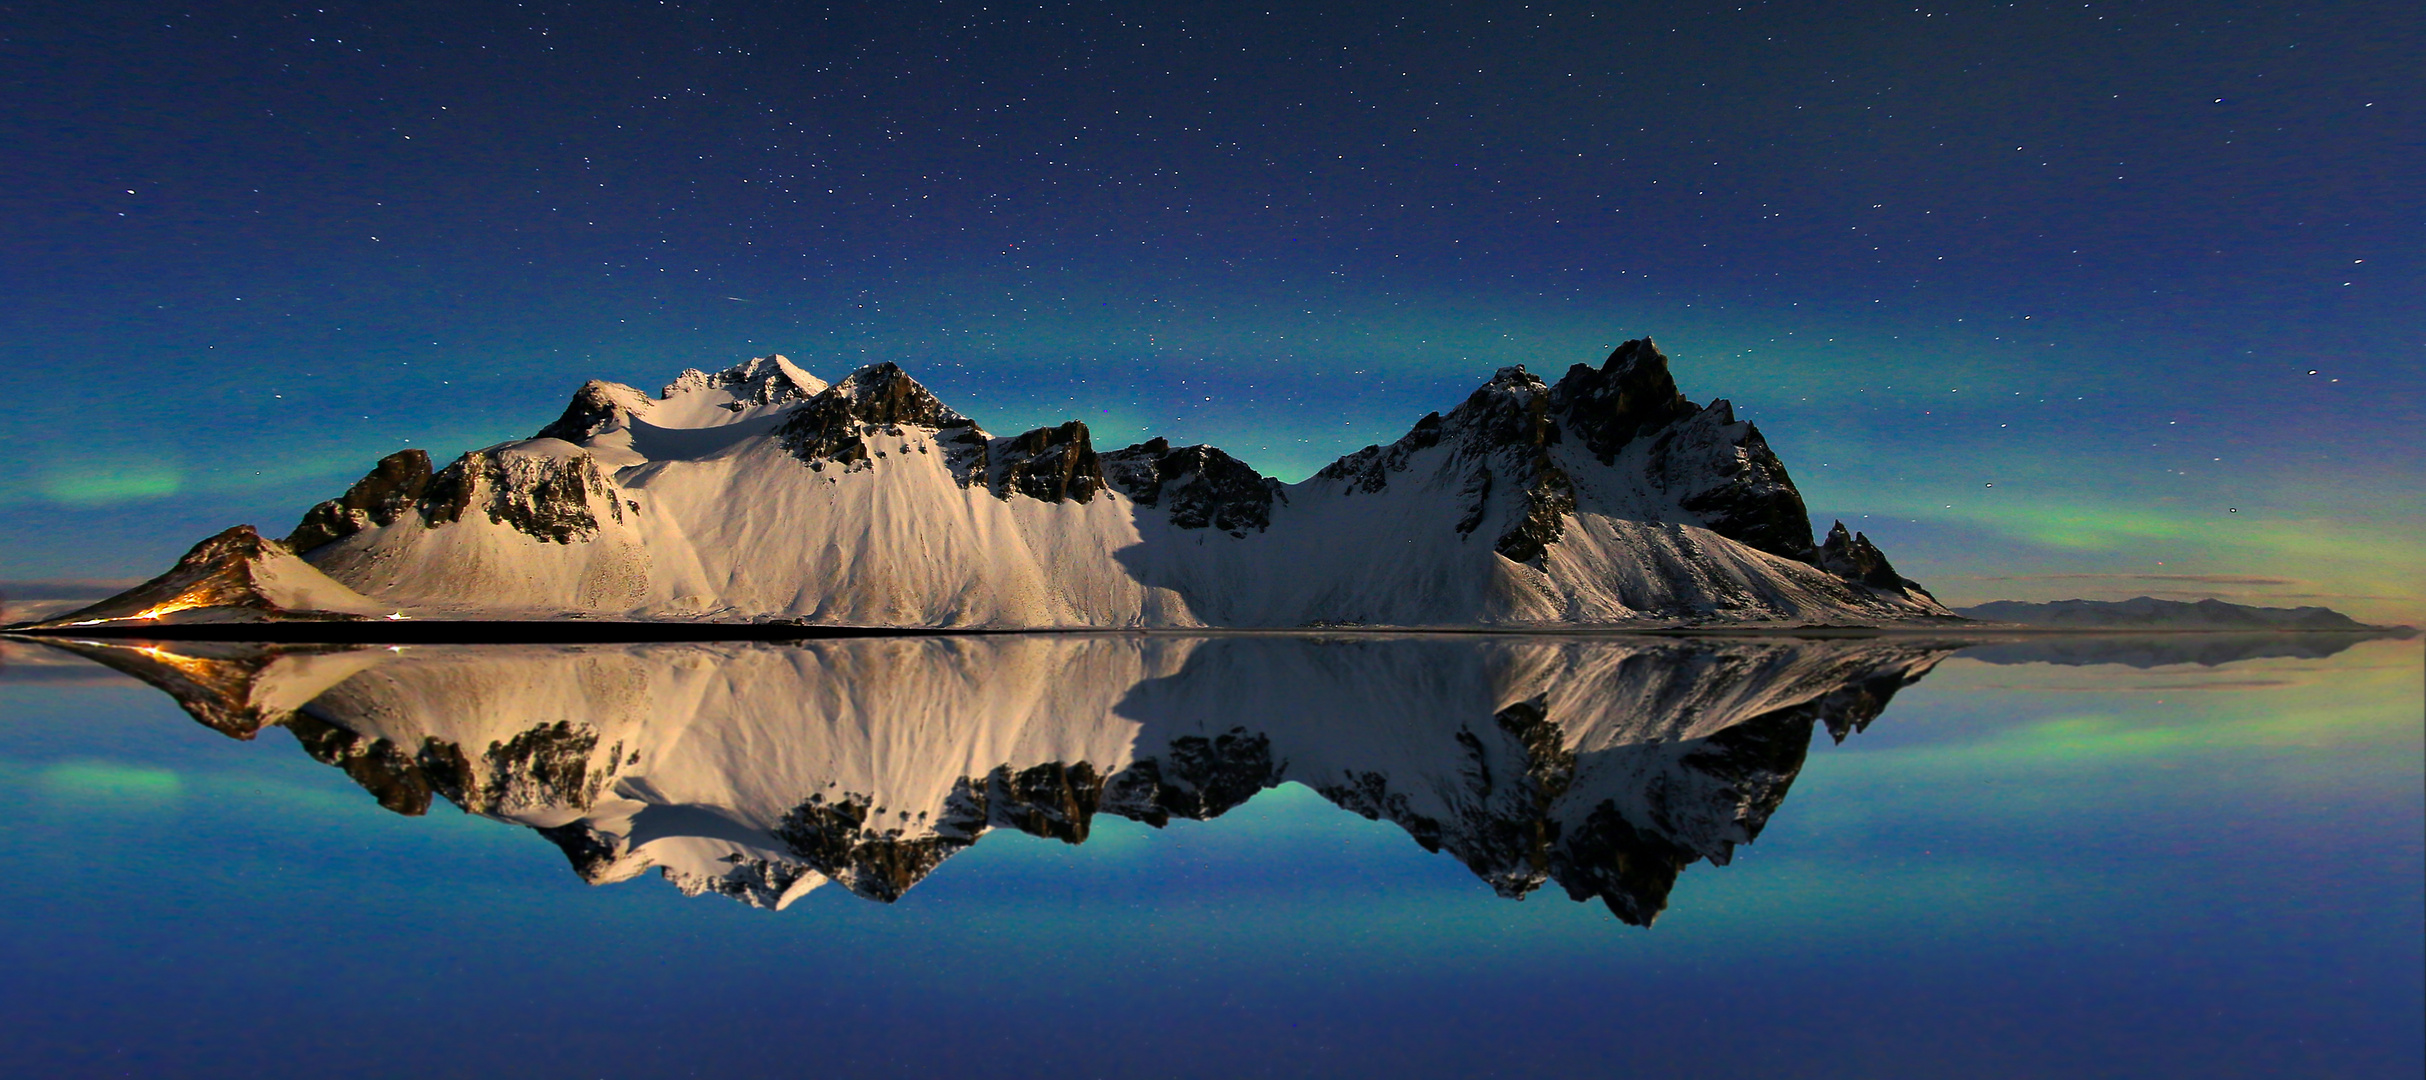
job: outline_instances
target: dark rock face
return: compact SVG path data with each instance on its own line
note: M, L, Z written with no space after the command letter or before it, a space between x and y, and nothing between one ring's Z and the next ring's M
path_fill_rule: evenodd
M540 725L490 745L475 757L456 744L431 738L409 750L385 739L371 739L305 711L281 721L314 759L339 768L392 812L415 816L425 813L439 795L468 812L485 814L544 808L588 809L619 767L620 746L613 748L595 771L590 763L599 738L592 728L563 721Z
M1521 366L1504 367L1447 416L1428 414L1405 436L1388 448L1370 447L1339 459L1316 474L1319 478L1346 481L1350 494L1384 491L1393 474L1406 472L1417 453L1443 444L1455 449L1446 469L1463 477L1458 495L1465 508L1455 527L1460 534L1476 533L1503 506L1494 499L1514 499L1513 522L1494 539L1494 550L1514 562L1536 564L1564 533L1566 517L1576 509L1573 481L1552 459L1547 449L1564 441L1564 431L1553 413L1551 389Z
M848 470L871 467L873 454L865 439L873 433L901 437L903 424L938 429L940 439L958 444L961 436L974 431L974 422L950 409L896 365L888 362L864 367L788 412L775 433L787 450L816 469L831 461Z
M936 835L907 839L901 826L884 826L885 809L872 806L873 796L847 794L832 802L817 794L787 813L773 834L794 856L857 895L888 902L895 901L948 857L972 843L986 820L982 800L972 799L969 781L964 779L951 799Z
M990 773L985 784L987 821L991 826L1012 828L1027 834L1077 845L1087 839L1091 820L1101 802L1105 781L1092 764L1083 761L1073 764L1047 763L1014 773L1007 764Z
M575 873L588 883L593 885L606 883L610 878L612 865L625 854L625 845L599 832L584 821L575 821L562 826L533 829L541 836L557 846L566 856ZM387 806L386 799L381 799L382 805Z
M1582 364L1574 365L1551 392L1550 408L1605 465L1613 462L1616 454L1637 437L1657 431L1698 411L1677 389L1665 357L1649 339L1638 339L1619 345L1597 370Z
M908 817L874 805L874 795L847 794L833 800L815 794L788 812L773 834L793 856L857 895L890 903L990 828L1006 828L1075 845L1087 839L1094 814L1109 812L1160 827L1174 817L1202 820L1220 815L1280 781L1283 766L1274 764L1268 738L1238 730L1212 738L1177 738L1163 757L1142 759L1108 779L1092 763L1046 763L1022 769L1001 765L983 777L958 779L941 815L929 823L930 835L907 838Z
M1082 422L1071 420L1057 427L1039 428L990 445L991 488L998 497L1007 498L1015 494L1050 502L1070 501L1086 504L1106 485L1100 458L1091 446L1089 432Z
M1280 783L1287 763L1274 761L1269 737L1240 728L1209 738L1191 735L1173 739L1163 756L1142 758L1109 780L1103 799L1104 809L1159 828L1173 818L1208 820L1242 804L1255 793Z
M1691 852L1637 827L1610 801L1602 801L1562 843L1551 860L1554 877L1572 900L1582 902L1597 898L1620 920L1635 926L1649 926L1663 909L1680 873L1698 857Z
M1091 763L1047 763L1016 771L1004 764L982 778L957 780L941 815L931 823L873 805L873 795L846 794L832 801L815 794L788 812L773 834L794 857L859 896L893 902L952 855L974 843L987 828L1005 828L1073 844L1084 842L1105 790L1105 780ZM905 826L913 820L933 826L933 835L905 839Z
M1576 507L1572 483L1566 473L1544 458L1537 463L1533 482L1523 490L1523 516L1494 544L1494 550L1510 561L1538 565L1550 546L1563 535L1566 518Z
M374 468L337 499L325 501L311 508L284 542L300 554L371 527L391 525L417 505L427 491L433 477L431 460L425 450L405 449L381 459Z
M1820 568L1844 578L1882 589L1899 589L1907 584L1893 569L1883 554L1861 533L1849 533L1842 521L1834 523L1814 562Z
M585 455L557 458L475 451L465 455L432 477L420 506L427 526L434 527L459 521L477 503L490 519L539 539L567 544L594 537L602 524L593 506L603 506L613 522L624 521L625 505L593 459Z
M1377 492L1386 488L1390 474L1406 471L1410 458L1416 453L1439 444L1442 440L1445 421L1441 414L1433 412L1420 419L1408 434L1387 448L1371 445L1341 458L1316 473L1317 478L1350 481L1355 491Z
M337 767L388 811L409 816L424 815L434 801L435 789L417 761L389 740L370 738L306 713L299 713L287 719L284 725L314 760Z
M1720 535L1768 553L1808 563L1814 557L1808 509L1784 467L1754 425L1746 424L1740 438L1729 437L1725 430L1735 424L1731 403L1722 399L1656 435L1648 453L1650 480L1663 489L1679 494L1681 507L1698 515L1704 525Z
M1681 506L1717 534L1780 557L1809 561L1812 555L1808 512L1787 471L1755 427L1747 424L1739 437L1725 430L1735 425L1731 404L1722 399L1700 408L1677 391L1666 358L1648 338L1622 344L1598 369L1576 364L1551 391L1552 406L1568 428L1606 465L1635 440L1650 438L1647 478L1659 489L1677 494Z
M1333 462L1316 476L1349 483L1351 493L1382 491L1420 452L1445 443L1458 449L1451 469L1463 474L1459 494L1468 509L1456 524L1460 533L1474 533L1497 512L1510 513L1513 521L1493 544L1509 560L1536 565L1563 534L1566 517L1577 509L1574 480L1552 460L1547 448L1573 440L1607 466L1629 447L1647 440L1645 480L1709 530L1764 552L1807 562L1816 559L1806 506L1783 465L1755 426L1736 423L1731 404L1721 399L1701 408L1678 392L1664 355L1645 338L1619 346L1599 368L1577 364L1552 387L1518 367L1503 369L1448 416L1430 415L1391 447L1371 446Z
M1100 455L1104 479L1140 506L1165 508L1173 526L1184 529L1214 528L1238 536L1268 528L1274 499L1285 501L1281 485L1219 449L1202 445L1172 448L1166 439L1158 438Z
M612 425L626 411L626 404L618 397L631 393L630 389L600 380L591 380L581 387L560 417L539 431L533 438L553 438L575 443L584 443Z

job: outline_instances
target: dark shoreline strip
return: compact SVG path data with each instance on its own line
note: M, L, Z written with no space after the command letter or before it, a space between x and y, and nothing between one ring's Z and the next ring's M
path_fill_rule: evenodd
M877 627L766 623L680 623L568 620L349 620L233 623L130 624L0 628L0 638L223 642L308 645L394 645L639 644L669 642L794 642L843 639L1061 635L1139 634L1202 637L1270 635L1419 637L1444 636L1740 638L1830 639L1835 638L1943 639L1959 643L2060 638L2246 636L2405 638L2418 633L2409 627L2373 627L2356 630L2258 630L2043 627L1943 624L1873 626L1461 627L1316 626L1287 628L1144 628L1090 627L1018 628Z
M52 638L169 641L248 642L280 644L582 644L738 641L793 641L879 637L977 636L1016 632L983 628L855 627L776 624L644 623L640 622L564 620L559 621L381 620L97 626L9 629L0 633L40 639Z

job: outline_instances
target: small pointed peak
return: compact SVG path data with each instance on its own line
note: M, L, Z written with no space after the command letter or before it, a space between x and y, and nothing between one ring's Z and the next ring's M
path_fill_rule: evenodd
M1882 589L1896 589L1902 587L1902 580L1880 550L1860 532L1850 532L1839 519L1833 525L1814 560L1819 567L1847 580L1856 581Z
M825 390L828 384L797 365L780 353L753 358L723 374L737 386L754 388L771 387L767 395L771 401L794 397L803 398Z
M1478 395L1492 391L1506 392L1511 391L1536 391L1546 389L1548 384L1520 364L1504 366L1496 370L1490 380L1476 391Z
M1668 369L1668 360L1650 337L1625 341L1614 350L1605 361L1601 371L1609 373L1627 372L1645 368L1655 369L1664 372Z
M385 609L313 568L282 542L262 536L252 525L236 525L196 544L170 570L142 584L89 607L59 616L42 625L63 626L108 622L260 621L266 619L353 619Z
M866 365L852 371L837 385L847 385L855 387L882 386L899 379L914 381L896 362L883 361Z
M649 404L646 395L635 387L603 380L589 380L582 385L559 418L537 432L533 439L552 438L574 443L583 443L615 425L618 420Z
M863 422L882 423L910 423L937 428L970 423L967 419L945 405L920 383L895 363L887 361L866 365L853 371L819 396L837 398L850 403L849 413Z
M871 425L899 436L899 424L935 429L958 428L961 436L974 436L981 456L984 436L975 423L945 405L893 362L882 362L861 367L789 412L775 433L789 450L808 464L837 460L849 468L867 467L873 452L863 438Z

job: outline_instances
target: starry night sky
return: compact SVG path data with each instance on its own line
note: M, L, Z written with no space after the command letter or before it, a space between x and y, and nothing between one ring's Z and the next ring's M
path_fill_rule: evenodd
M1821 521L1843 516L1947 600L2153 595L2329 605L2367 618L2426 619L2426 319L2426 17L2415 4L1431 5L654 3L0 4L0 350L10 405L0 416L0 579L149 576L202 536L243 520L276 532L402 444L443 456L536 431L592 376L657 388L677 372L779 350L825 377L891 359L998 433L1079 416L1108 448L1153 434L1214 443L1289 481L1456 401L1507 362L1553 376L1629 337L1656 337L1691 398L1728 397L1770 437Z

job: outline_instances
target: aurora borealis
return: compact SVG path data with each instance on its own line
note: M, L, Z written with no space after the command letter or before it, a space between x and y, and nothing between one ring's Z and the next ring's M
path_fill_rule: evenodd
M2141 594L2330 606L2373 621L2426 618L2420 312L2426 309L2426 126L2414 66L2426 29L2414 5L2042 4L1708 6L925 4L828 8L742 3L181 5L0 5L8 183L0 186L0 353L12 378L0 449L0 579L146 576L227 523L278 530L401 444L445 455L537 430L588 377L655 387L677 372L777 350L824 376L891 359L998 432L1079 416L1107 447L1156 434L1219 445L1291 481L1458 399L1502 363L1554 374L1637 335L1659 339L1689 397L1729 397L1776 445L1821 520L1842 516L1949 601Z

